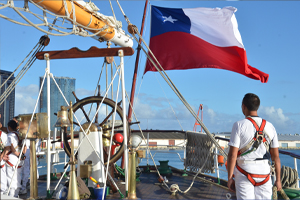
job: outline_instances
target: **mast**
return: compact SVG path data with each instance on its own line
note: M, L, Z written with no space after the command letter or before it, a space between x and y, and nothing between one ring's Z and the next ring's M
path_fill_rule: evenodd
M136 80L138 68L138 62L139 60L141 47L140 47L142 40L140 37L137 50L137 54L135 64L135 68L133 78L132 87L131 89L130 104L133 106L135 90L136 84ZM146 0L145 3L143 16L141 28L140 34L142 37L143 33L144 25L146 13L147 8L148 0ZM132 108L129 104L128 117L128 122L131 122L132 110Z

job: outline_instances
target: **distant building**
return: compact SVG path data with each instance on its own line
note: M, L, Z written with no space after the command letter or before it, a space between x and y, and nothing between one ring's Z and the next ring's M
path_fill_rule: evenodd
M143 136L144 135L146 141L149 137L149 147L152 148L173 148L171 147L177 148L181 148L185 145L186 133L183 131L162 130L143 130L143 134L141 134L139 130L131 130L131 134L134 135L139 135L143 140ZM144 140L143 141L142 139L141 148L146 148L146 144Z
M67 106L67 104L53 80L51 78L50 85L50 129L54 131L54 126L56 122L57 118L57 116L53 114L56 113L60 110L61 106ZM68 104L71 100L74 105L75 102L75 98L72 93L75 89L75 78L63 77L54 77L54 78L68 102ZM46 80L45 80L41 94L40 100L39 102L40 108L40 112L47 112L47 87ZM40 88L43 80L43 77L40 77Z
M0 121L4 127L5 126L6 126L9 121L10 120L14 117L15 103L15 89L13 89L11 93L7 96L5 101L0 105L0 112L2 116L1 117ZM6 82L0 90L0 97L4 93L6 89L10 86L12 82L15 78L13 75L9 78L9 77L12 73L12 72L1 70L0 71L0 86L5 82ZM1 101L0 104L2 101L1 99Z

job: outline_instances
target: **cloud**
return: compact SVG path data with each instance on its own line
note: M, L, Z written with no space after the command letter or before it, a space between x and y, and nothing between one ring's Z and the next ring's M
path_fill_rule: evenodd
M15 115L32 113L35 106L39 90L39 88L37 85L31 84L32 85L24 86L16 86L15 95ZM37 113L38 111L38 106L37 108Z
M185 106L178 101L172 100L170 101L173 108L175 115L173 112L168 103L166 99L159 97L156 98L152 96L151 97L146 94L142 94L141 98L137 97L135 99L135 111L139 121L142 129L146 129L146 128L155 130L158 129L163 129L172 130L170 129L180 130L182 126L183 130L193 130L195 119L189 111L185 107ZM211 133L224 132L231 132L232 126L235 122L244 118L240 111L238 114L234 114L221 113L216 111L209 107L204 105L203 112L203 123ZM288 117L286 113L281 108L269 107L261 107L258 112L261 117L272 123L275 127L278 133L292 133L300 132L299 129L300 128L295 119ZM198 108L193 107L194 110L197 114ZM197 131L201 130L201 126L197 126ZM161 101L152 106L151 102L157 102ZM198 117L201 119L201 112ZM292 117L291 113L287 114ZM157 105L165 105L163 106L155 106ZM179 126L178 120L181 124Z
M157 130L155 129L176 130L193 130L195 119L192 115L179 100L171 99L168 100L161 97L155 97L144 93L135 98L134 111L142 129L150 129ZM261 106L258 112L258 115L270 122L274 125L278 133L289 134L300 133L300 127L297 122L298 114L289 113L285 113L283 109L274 107L266 107ZM243 114L234 114L220 113L205 105L203 106L203 123L211 133L224 132L230 132L234 122L244 118ZM15 110L15 115L22 114L27 114L32 112L36 103L39 89L37 85L32 84L27 86L17 86L15 99L16 103ZM78 88L76 91L77 98L81 99L85 97L94 95L94 91ZM194 106L192 109L197 113L199 108ZM138 129L138 125L133 125L132 129ZM79 114L78 118L81 119L84 115L77 113ZM132 113L132 121L136 121L134 116ZM197 131L201 130L201 126L197 126ZM105 113L103 106L100 113ZM169 101L172 106L173 110L170 108ZM201 112L198 117L201 119Z
M290 120L289 119L288 117L284 115L283 110L280 108L275 109L272 105L272 107L261 107L259 111L259 113L263 113L261 114L267 116L268 119L274 121L272 122L276 122L278 124L283 124Z
M89 96L93 96L95 93L95 91L88 90L83 88L79 88L75 90L75 93L78 98L83 98Z
M284 133L293 134L299 132L299 128L300 128L298 124L294 119L287 117L283 110L281 108L269 107L264 107L262 105L258 112L261 117L266 119L266 120L271 122L274 126L278 133L281 133L286 134Z

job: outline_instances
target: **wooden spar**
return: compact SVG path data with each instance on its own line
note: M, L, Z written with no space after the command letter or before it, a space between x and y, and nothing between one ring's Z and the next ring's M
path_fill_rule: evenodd
M133 42L131 38L120 30L115 28L115 25L108 20L105 16L100 16L100 14L95 11L91 10L87 8L87 4L83 1L61 0L31 0L43 8L52 12L61 17L67 17L66 19L74 23L73 21L78 24L80 30L83 28L97 35L95 37L99 42L106 41L110 41L117 45L124 47L133 47Z
M134 102L134 96L135 92L136 80L138 68L138 64L140 53L141 48L140 45L142 41L141 37L139 40L136 59L135 64L135 68L133 78L132 86L131 90L130 103L132 106L129 106L128 115L128 122L131 122L132 110L133 104ZM143 34L144 25L146 13L147 8L148 0L146 0L145 3L144 12L142 22L140 35L142 36Z
M47 53L49 54L49 58L52 60L53 59L59 59L74 58L78 58L97 57L118 56L118 52L119 50L123 50L125 56L133 55L134 54L134 50L130 47L114 48L106 48L100 49L96 47L92 47L86 51L83 51L77 48L72 48L68 50L52 51L45 51L39 52L36 54L36 58L42 60L44 59L44 54Z
M84 26L91 28L90 32L96 33L107 24L94 15L93 15L88 11L80 6L75 0L74 2L75 12L76 22ZM66 1L60 0L33 0L33 2L50 11L58 15L65 16L66 16L66 10L64 5L64 1L66 3L66 7L68 11L70 17L73 21L73 14L72 5L71 1L67 0ZM115 34L115 31L113 27L109 26L109 27L98 34L101 37L105 40L109 40L113 38Z

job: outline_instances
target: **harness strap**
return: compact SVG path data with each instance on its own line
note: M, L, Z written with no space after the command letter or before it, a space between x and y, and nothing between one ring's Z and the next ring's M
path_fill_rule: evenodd
M268 142L265 137L263 130L264 130L266 124L266 120L262 119L262 122L260 127L258 127L257 123L250 117L245 118L249 120L250 120L254 126L256 130L256 132L252 140L244 147L238 151L238 156L239 156L245 152L245 154L252 152L253 151L246 152L250 147L252 147L257 140L258 137L262 137L262 141L264 144L268 152L269 148L269 146Z
M253 185L254 186L259 186L264 184L269 181L270 177L270 174L263 175L257 174L251 174L247 172L237 165L236 164L236 168L243 174L244 174ZM256 182L253 178L265 178L264 180L260 182Z
M0 168L3 168L5 164L4 164L0 166Z
M266 119L265 121L263 118L261 126L259 128L258 126L254 120L250 117L247 117L248 120L250 120L256 129L256 132L257 130L258 134L263 135L263 131L266 123Z
M7 161L5 162L12 167L14 167L14 166L11 162ZM23 166L19 166L16 168L21 168Z

